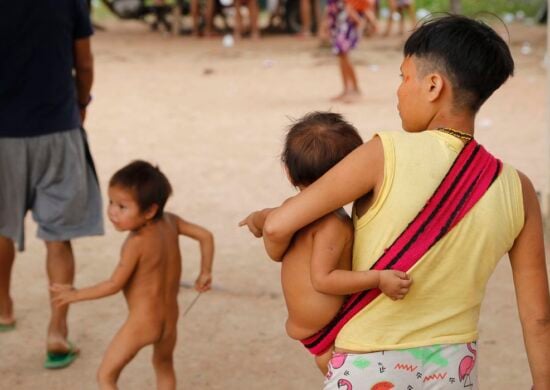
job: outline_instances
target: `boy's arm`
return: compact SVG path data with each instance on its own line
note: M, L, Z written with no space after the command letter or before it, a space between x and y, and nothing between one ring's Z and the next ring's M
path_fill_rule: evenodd
M179 234L189 237L199 242L201 254L201 271L195 283L195 290L202 292L211 289L213 260L214 252L214 236L210 231L201 226L188 222L177 216L172 214L176 219L178 231Z
M315 182L274 210L268 215L264 225L263 234L264 243L268 254L274 260L280 259L284 254L295 232L332 211L352 202L373 190L383 179L384 160L382 143L378 136L355 150Z
M138 238L132 238L123 246L121 254L121 259L117 267L109 280L104 281L90 287L79 289L75 289L69 285L55 284L50 287L51 292L56 293L52 300L57 306L62 306L71 303L80 301L96 299L112 295L118 292L125 286L135 269L139 259L138 244L134 241Z
M535 191L531 183L527 177L520 173L523 192L525 220L524 226L509 252L519 312L527 354L535 389L550 389L550 297L546 265L541 213Z
M310 275L313 287L319 292L334 295L346 295L373 288L379 288L392 299L402 299L408 291L412 281L405 272L392 270L378 271L355 271L338 269L338 264L344 251L346 240L342 235L338 223L324 223L322 228L314 233Z

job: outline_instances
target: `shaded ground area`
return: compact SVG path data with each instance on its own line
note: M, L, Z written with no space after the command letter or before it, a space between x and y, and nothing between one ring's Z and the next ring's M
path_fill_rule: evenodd
M143 158L159 164L171 180L176 193L166 208L212 229L216 237L215 289L201 297L179 325L179 338L175 359L180 388L221 389L319 389L323 381L307 353L284 335L285 309L279 283L279 266L268 261L261 244L236 225L251 209L278 204L294 191L285 179L278 160L285 128L291 119L313 110L341 111L368 139L377 130L400 129L395 92L399 81L400 39L364 41L353 56L365 98L357 105L330 104L329 98L339 92L340 82L335 59L314 40L301 40L289 37L269 37L258 42L243 41L231 48L224 48L220 38L206 40L176 39L149 33L141 24L113 24L94 38L97 75L87 126L104 194L109 175L132 159ZM68 369L54 373L41 369L48 310L43 244L33 238L35 227L28 218L28 250L17 257L13 281L18 331L0 335L0 387L8 389L95 389L95 373L106 346L127 314L122 295L77 305L71 309L71 337L82 349L82 356ZM511 41L518 68L516 76L497 93L479 115L478 138L491 151L531 176L537 188L543 188L546 172L544 136L547 127L545 74L541 64L545 45L545 29L516 26L511 29ZM508 261L503 258L491 281L482 311L479 361L481 389L521 389L530 385ZM123 236L107 225L107 236L76 240L77 286L89 285L109 276L116 264ZM150 348L141 352L121 376L121 389L151 389L154 385ZM192 241L181 239L184 256L184 281L191 284L198 270L198 248ZM182 313L195 296L194 290L182 289L180 298Z

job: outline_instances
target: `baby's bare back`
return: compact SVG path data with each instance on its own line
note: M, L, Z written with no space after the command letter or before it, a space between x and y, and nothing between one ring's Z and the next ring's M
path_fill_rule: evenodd
M341 240L347 243L338 264L338 269L351 269L351 262L353 238L353 227L349 217L344 218L335 213L331 213L301 230L295 234L293 241L282 261L281 276L283 290L288 312L288 317L286 325L287 334L294 339L303 339L312 335L329 323L337 313L342 305L345 297L320 293L314 289L311 279L311 262L313 251L314 234L325 227L327 223L337 224Z
M177 297L181 272L181 256L178 241L178 233L175 221L170 215L166 215L161 219L144 227L140 231L129 236L126 245L137 245L137 250L140 254L136 268L124 289L124 293L127 300L131 317L135 316L144 317L148 321L164 323L168 320L173 321L177 316Z

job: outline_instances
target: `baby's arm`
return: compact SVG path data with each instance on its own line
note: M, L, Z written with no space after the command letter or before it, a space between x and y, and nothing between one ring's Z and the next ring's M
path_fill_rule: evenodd
M90 287L79 289L75 289L72 285L54 284L49 288L52 292L56 293L52 299L53 303L60 307L75 302L96 299L112 295L120 291L126 284L135 269L139 259L140 237L131 237L125 243L121 251L121 259L118 265L110 279L102 282Z
M212 279L212 273L214 250L214 238L212 233L204 227L186 221L176 215L170 214L176 219L178 231L179 234L186 236L198 241L200 245L201 257L201 268L200 273L195 282L195 289L200 292L208 291L211 287Z
M378 288L389 297L394 300L404 298L413 282L405 272L393 270L373 271L355 271L338 269L338 264L343 254L346 243L346 238L342 236L338 223L324 223L322 228L314 233L313 242L313 247L310 270L313 287L319 292L334 295L346 295L372 288Z
M264 225L263 234L264 243L268 254L274 260L280 259L286 251L295 232L332 211L352 202L373 190L382 183L384 162L382 142L378 136L353 151L334 167L324 174L321 178L287 201L268 215Z
M258 238L262 237L263 233L263 229L266 219L269 214L275 208L267 208L262 210L256 211L252 213L244 219L240 221L238 226L241 227L246 225L250 231L254 236Z
M525 221L523 229L517 238L510 252L510 257L519 312L527 354L535 389L550 389L550 297L546 265L541 213L535 191L529 179L525 175L520 174L523 190Z

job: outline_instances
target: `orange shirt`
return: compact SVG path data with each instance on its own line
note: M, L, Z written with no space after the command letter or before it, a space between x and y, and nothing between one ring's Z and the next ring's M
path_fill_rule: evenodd
M375 7L375 0L345 0L347 4L351 5L356 11L360 12L364 12Z

